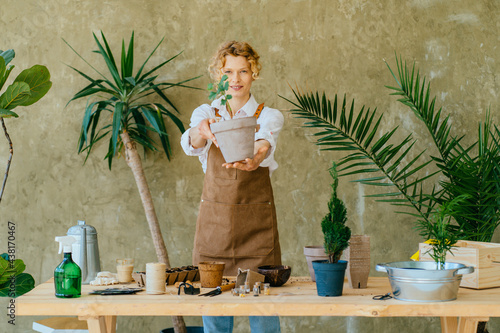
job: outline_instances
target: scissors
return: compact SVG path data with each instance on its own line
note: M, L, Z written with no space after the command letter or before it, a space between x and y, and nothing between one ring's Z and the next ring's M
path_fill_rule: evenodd
M178 295L180 295L181 287L184 287L184 293L188 295L196 295L200 293L200 288L196 288L191 284L184 282L183 282L179 285L178 290Z
M373 296L373 299L376 300L383 300L390 299L392 298L391 293L392 292L389 292L383 295L379 295Z

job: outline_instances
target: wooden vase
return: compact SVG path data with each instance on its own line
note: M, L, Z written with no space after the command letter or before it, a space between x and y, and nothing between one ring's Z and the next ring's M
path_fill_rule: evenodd
M350 240L350 244L346 251L346 260L348 261L348 265L346 273L350 287L354 289L362 289L367 287L367 283L370 270L370 236L364 235L353 235Z

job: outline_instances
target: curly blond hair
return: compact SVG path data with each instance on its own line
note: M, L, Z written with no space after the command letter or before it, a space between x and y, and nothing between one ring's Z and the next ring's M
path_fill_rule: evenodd
M213 57L210 64L208 69L210 73L212 79L217 82L221 79L222 75L222 69L225 65L226 56L231 55L236 57L238 56L242 56L246 58L250 64L250 68L252 72L252 76L254 80L259 78L259 74L261 69L261 65L259 62L260 57L256 51L246 42L229 41L220 45L217 51Z

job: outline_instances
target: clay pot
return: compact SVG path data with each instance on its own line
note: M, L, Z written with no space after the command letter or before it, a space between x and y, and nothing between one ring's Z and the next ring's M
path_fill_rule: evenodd
M312 282L316 281L315 277L315 273L313 268L312 261L319 260L328 260L328 255L326 254L323 246L305 246L304 249L304 254L306 257L308 267Z
M346 271L350 287L354 289L359 289L366 288L370 269L370 236L364 235L353 235L349 241L350 245L346 251L346 259L348 262L347 271Z
M214 288L222 285L222 279L225 266L225 262L206 261L208 262L200 262L198 265L200 276L201 288Z
M211 131L215 136L220 148L226 163L230 163L243 160L254 157L254 142L256 125L257 125L255 117L246 117L244 118L232 119L218 122L210 125Z

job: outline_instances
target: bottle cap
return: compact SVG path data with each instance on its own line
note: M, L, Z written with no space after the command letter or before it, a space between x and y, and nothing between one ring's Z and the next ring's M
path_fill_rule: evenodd
M76 242L76 238L72 236L57 236L56 238L55 236L55 241L59 242L59 252L57 253L61 253L63 249L64 251L64 253L71 253L72 251L72 244Z

